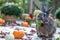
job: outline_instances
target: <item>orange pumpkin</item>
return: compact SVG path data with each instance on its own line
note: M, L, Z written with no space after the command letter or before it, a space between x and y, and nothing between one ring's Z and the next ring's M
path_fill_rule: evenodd
M5 22L1 17L0 20L0 24L3 24Z
M24 22L23 21L22 26L27 27L29 26L28 22Z
M14 37L18 39L21 38L25 37L24 36L24 32L19 30L17 30L13 32Z

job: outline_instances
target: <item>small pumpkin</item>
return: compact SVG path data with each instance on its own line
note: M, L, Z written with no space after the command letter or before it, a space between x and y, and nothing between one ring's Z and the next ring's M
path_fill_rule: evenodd
M29 26L28 22L24 22L23 21L22 26L27 27Z
M24 32L25 31L17 30L13 32L14 37L17 39L23 38L24 36Z
M5 22L1 17L0 20L0 24L3 24Z

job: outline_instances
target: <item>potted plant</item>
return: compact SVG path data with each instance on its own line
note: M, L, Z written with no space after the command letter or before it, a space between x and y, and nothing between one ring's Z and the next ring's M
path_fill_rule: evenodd
M17 6L13 5L10 5L2 7L1 12L5 15L4 18L6 21L16 21L16 17L21 17L22 13L22 10Z

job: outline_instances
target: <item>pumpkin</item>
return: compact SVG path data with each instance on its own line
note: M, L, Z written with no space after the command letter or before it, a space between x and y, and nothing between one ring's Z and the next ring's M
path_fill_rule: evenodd
M23 38L24 36L24 32L20 30L17 30L13 32L14 37L17 39Z
M0 20L0 24L3 24L5 22L1 17Z
M24 22L23 21L22 26L27 27L29 26L28 22Z

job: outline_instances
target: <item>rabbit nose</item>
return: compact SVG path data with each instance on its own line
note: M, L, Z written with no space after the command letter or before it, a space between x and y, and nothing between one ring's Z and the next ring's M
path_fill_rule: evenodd
M44 25L44 23L41 23L42 28Z
M43 24L47 25L50 23L46 22Z

